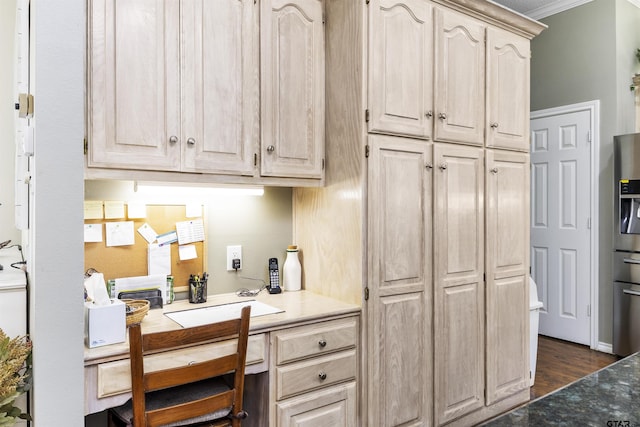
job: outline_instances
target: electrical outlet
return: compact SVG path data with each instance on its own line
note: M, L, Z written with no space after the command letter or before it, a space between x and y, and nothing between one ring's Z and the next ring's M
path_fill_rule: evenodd
M238 270L242 269L242 249L241 245L234 245L230 246L227 246L227 271L231 271ZM233 264L233 259L239 260L239 267L236 269Z

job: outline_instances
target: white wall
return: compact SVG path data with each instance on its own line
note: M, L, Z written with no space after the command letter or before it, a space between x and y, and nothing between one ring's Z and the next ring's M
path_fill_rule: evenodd
M32 412L35 427L84 426L83 325L83 183L84 91L85 0L31 0L31 91L35 97L35 155L33 159L32 188L32 202L30 209L31 229L29 233L28 262L31 287L30 304L31 337L34 343L33 352L34 382Z
M13 107L14 101L14 69L11 65L14 61L14 41L16 6L15 0L0 0L0 64L4 64L0 68L0 241L11 239L16 243L20 243L20 232L14 227L14 155L15 151L14 132L14 119L15 111Z

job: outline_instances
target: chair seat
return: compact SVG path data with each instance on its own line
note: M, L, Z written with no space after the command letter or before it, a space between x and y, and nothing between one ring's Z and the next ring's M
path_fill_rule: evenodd
M174 388L147 393L145 403L147 411L179 404L207 397L231 389L222 378L218 377L198 382L189 384ZM162 427L170 427L196 425L225 417L231 412L231 406L212 413L182 421L165 425ZM131 421L133 417L132 401L130 400L118 407L111 409L112 414L123 423L128 426L132 426Z

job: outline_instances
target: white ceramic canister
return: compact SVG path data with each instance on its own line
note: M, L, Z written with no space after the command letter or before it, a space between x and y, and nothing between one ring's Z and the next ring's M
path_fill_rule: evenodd
M283 268L283 285L284 291L297 291L301 290L301 265L298 256L298 249L296 245L289 245L287 249L287 256Z

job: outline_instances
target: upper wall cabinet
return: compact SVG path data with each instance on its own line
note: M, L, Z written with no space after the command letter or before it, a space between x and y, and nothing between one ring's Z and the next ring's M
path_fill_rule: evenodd
M257 14L252 0L203 1L142 1L92 0L89 4L90 31L89 36L89 149L88 166L112 168L253 175L253 145L257 137L257 107L258 86L257 67Z
M428 139L431 137L432 121L432 108L433 30L432 5L422 0L405 0L401 1L379 0L372 0L369 6L370 19L369 34L369 90L370 108L369 132L375 132L405 135Z
M86 178L142 179L301 186L318 186L324 182L324 46L323 7L320 0L264 0L89 0L88 101L88 149Z
M484 140L485 71L485 25L480 21L453 11L437 8L435 14L435 111L434 139L441 141L459 142L482 145Z
M529 64L530 58L529 41L523 37L498 29L489 27L487 31L487 125L486 146L491 147L523 151L529 151L529 121L528 112L530 87L529 82Z
M265 176L284 176L304 178L319 178L323 177L324 156L324 39L322 2L318 0L264 0L261 6L261 66L262 74L261 99L262 111L261 173Z

